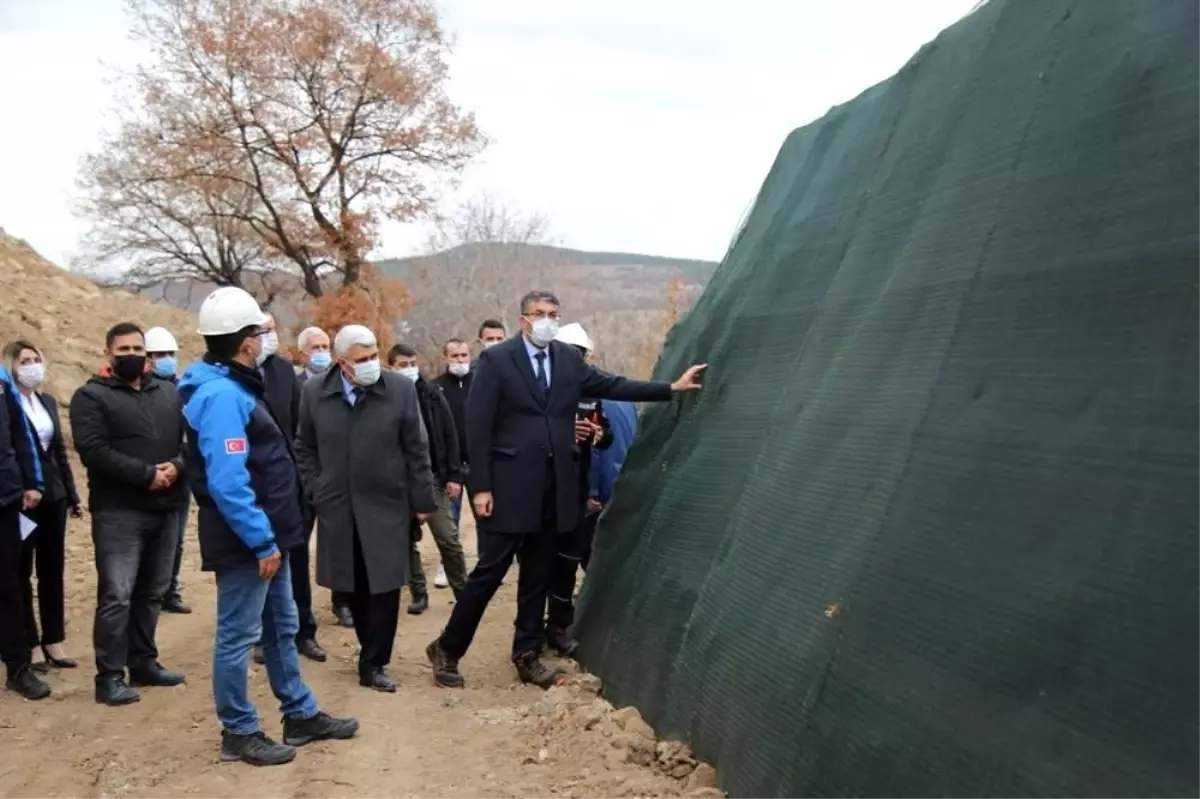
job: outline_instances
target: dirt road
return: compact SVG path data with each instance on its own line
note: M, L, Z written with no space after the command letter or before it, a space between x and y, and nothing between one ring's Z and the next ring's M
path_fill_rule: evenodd
M303 660L303 671L326 711L358 717L363 729L354 741L319 743L301 749L294 763L273 769L218 763L219 729L214 714L210 684L215 598L211 575L200 573L194 526L189 532L184 571L185 596L196 611L190 616L162 615L157 640L164 665L188 674L188 685L171 689L143 689L141 702L124 708L107 708L93 703L90 633L95 581L88 521L72 521L68 543L68 650L82 666L50 675L54 695L34 704L0 690L0 796L288 796L514 797L541 796L706 796L687 753L665 752L637 736L638 719L632 725L578 685L545 692L518 684L507 658L512 625L515 579L510 579L492 605L463 668L469 686L462 692L433 686L422 648L439 632L452 607L449 590L433 591L430 610L418 618L402 613L395 658L390 671L401 685L396 694L382 694L357 686L353 631L332 625L328 591L315 589L320 641L331 655L324 665ZM261 667L252 667L252 689L266 730L278 735L280 716ZM436 569L436 553L426 535L424 559L430 578ZM463 533L473 563L474 533L468 524Z

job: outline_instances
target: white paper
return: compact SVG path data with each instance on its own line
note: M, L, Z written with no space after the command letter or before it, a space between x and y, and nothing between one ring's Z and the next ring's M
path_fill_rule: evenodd
M20 536L22 541L26 540L32 533L36 529L37 525L31 520L23 514L19 514Z

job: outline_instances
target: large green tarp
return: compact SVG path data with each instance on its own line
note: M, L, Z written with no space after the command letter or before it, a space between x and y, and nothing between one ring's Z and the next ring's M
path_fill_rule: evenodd
M724 789L743 796L1198 795L1200 537L1198 526L1198 18L1195 0L992 0L927 44L900 73L789 136L731 250L696 306L671 334L657 373L673 377L694 360L711 364L703 393L648 411L601 529L577 624L584 658L617 704L635 704L663 735L682 737L718 768Z

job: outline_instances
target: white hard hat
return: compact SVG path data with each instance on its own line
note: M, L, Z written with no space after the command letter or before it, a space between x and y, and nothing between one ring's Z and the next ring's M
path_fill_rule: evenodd
M569 323L560 328L555 338L557 341L574 346L581 347L589 351L593 351L593 344L591 339L581 325L577 323Z
M170 332L165 328L160 326L156 326L146 331L145 336L145 350L150 353L169 352L176 352L179 350L176 340Z
M199 310L198 334L205 336L216 336L234 333L250 326L266 326L269 317L263 312L254 298L242 288L227 286L214 290L203 302Z

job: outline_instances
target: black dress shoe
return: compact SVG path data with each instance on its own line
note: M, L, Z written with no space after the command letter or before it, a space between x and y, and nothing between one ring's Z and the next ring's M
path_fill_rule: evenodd
M192 610L190 606L183 601L180 596L176 595L164 598L161 609L164 612L176 614L191 614Z
M44 645L41 648L46 663L53 668L62 669L70 669L78 667L78 662L70 658L54 658Z
M360 671L359 680L361 686L368 687L381 692L394 693L397 687L393 679L381 668Z
M172 672L166 669L160 664L156 662L148 665L130 669L130 682L133 687L168 687L180 685L186 681L185 674Z
M50 687L37 676L29 666L23 666L6 679L6 688L17 693L29 700L39 700L49 697L51 693Z
M425 612L429 607L429 598L428 593L413 594L412 600L407 609L407 613L411 615L419 615Z
M113 706L122 706L140 701L140 695L127 684L122 676L112 678L105 678L97 681L95 689L95 699L97 703Z
M336 621L340 626L353 629L354 625L353 617L349 607L343 606L335 606L333 611Z
M327 658L327 653L314 639L309 638L298 641L297 648L300 654L311 660L318 662L326 662Z

